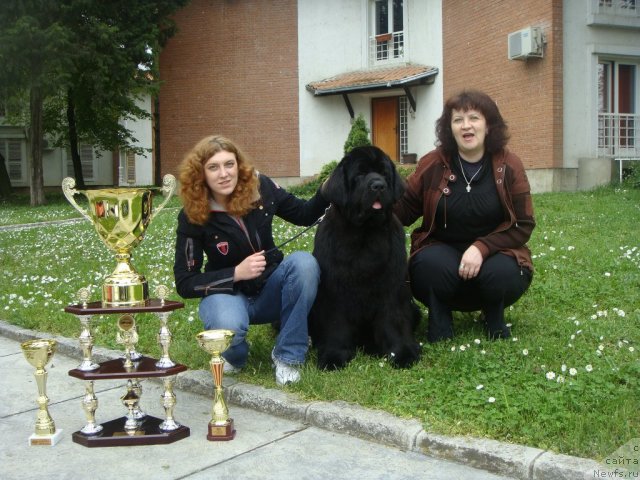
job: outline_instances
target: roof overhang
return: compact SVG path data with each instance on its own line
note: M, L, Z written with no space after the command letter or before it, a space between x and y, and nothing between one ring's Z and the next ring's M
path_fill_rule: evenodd
M411 64L343 73L326 79L309 83L305 88L315 96L342 95L352 118L354 114L347 94L362 93L402 88L409 99L412 109L416 111L416 102L409 88L414 86L427 85L433 84L439 71L436 67Z

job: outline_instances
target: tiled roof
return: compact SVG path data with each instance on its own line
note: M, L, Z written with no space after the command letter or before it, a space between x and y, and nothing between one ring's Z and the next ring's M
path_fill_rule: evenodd
M426 83L428 78L434 76L438 73L438 69L434 67L412 64L343 73L327 79L309 83L305 88L316 95L326 95L384 88L394 88Z

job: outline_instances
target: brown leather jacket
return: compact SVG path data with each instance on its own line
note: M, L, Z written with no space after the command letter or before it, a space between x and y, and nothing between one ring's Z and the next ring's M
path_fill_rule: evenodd
M535 226L535 220L529 182L523 165L520 158L506 149L492 156L492 168L498 194L505 211L505 221L489 234L479 238L473 243L480 251L484 259L498 251L515 257L519 265L533 271L531 253L526 244ZM449 181L457 181L457 177L451 170L449 157L439 148L430 152L420 159L415 172L409 176L407 188L404 195L395 205L394 212L405 226L411 225L422 216L422 224L411 233L411 255L437 241L431 237L434 226L437 205L441 197L450 195Z

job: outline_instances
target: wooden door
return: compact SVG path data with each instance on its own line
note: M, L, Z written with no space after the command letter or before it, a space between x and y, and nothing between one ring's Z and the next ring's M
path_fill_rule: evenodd
M399 120L398 97L372 98L372 143L383 150L393 161L399 161Z

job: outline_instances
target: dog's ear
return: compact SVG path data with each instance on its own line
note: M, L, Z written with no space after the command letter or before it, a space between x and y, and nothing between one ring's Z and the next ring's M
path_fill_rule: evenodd
M322 188L322 193L325 199L338 206L344 207L347 202L347 182L346 173L344 167L344 158L337 166L326 181Z

